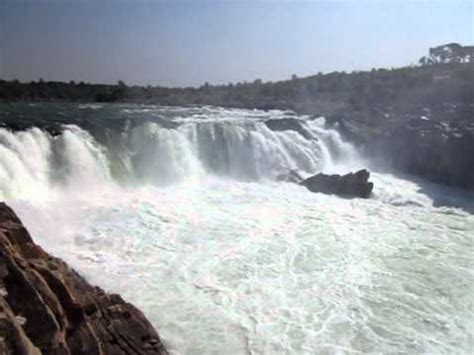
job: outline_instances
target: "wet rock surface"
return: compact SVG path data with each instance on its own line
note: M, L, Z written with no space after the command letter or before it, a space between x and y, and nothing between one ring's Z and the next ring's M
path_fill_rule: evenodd
M123 300L119 295L106 293L98 287L93 286L60 259L51 256L34 243L28 232L13 211L4 203L0 203L0 354L163 354L167 354L166 350L157 333L141 311Z
M335 175L318 174L310 177L300 182L300 185L304 186L312 192L318 192L338 195L344 197L354 197L367 198L371 195L373 188L373 183L368 181L371 173L364 169L356 172L343 175L333 174Z

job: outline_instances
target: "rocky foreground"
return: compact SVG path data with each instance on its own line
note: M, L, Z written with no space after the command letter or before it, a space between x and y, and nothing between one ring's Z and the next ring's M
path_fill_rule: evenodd
M123 300L119 295L106 293L101 289L90 284L60 259L51 256L35 243L12 209L4 203L0 203L0 354L115 354L167 354L166 350L157 333L141 311Z

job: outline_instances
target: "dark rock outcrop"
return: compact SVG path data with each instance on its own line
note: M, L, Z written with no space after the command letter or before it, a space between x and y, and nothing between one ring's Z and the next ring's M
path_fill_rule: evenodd
M386 149L390 151L391 160L394 166L400 170L423 177L435 182L457 187L474 189L474 134L469 132L464 132L458 136L454 135L445 135L440 131L425 132L425 134L406 128L402 128L394 134L388 137L387 141L389 145Z
M327 119L328 126L336 129L346 138L362 147L365 151L365 155L382 164L397 171L415 175L437 183L468 189L474 189L474 105L450 104L434 104L428 107L419 106L379 107L370 111L352 111Z
M370 174L366 169L344 175L334 175L318 174L304 180L299 184L304 186L309 190L313 192L319 192L329 194L333 194L345 197L354 197L369 198L373 188L373 183L368 181L370 176Z
M152 326L138 309L123 300L119 295L106 293L100 288L92 286L63 261L50 255L34 243L28 232L13 211L5 203L0 203L0 354L7 354L115 354L166 354L167 352L158 335Z

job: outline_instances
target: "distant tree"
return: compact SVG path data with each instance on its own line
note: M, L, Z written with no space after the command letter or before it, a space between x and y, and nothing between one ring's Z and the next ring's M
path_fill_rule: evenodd
M426 56L424 56L420 58L418 62L420 66L423 66L428 64L428 60Z
M199 90L204 91L208 91L210 87L209 81L208 83L207 80L204 84L199 87Z
M113 89L112 93L109 98L106 99L106 101L117 101L122 100L126 97L129 90L128 86L122 81L117 81L117 86Z
M431 60L431 63L459 62L463 60L464 52L464 48L467 48L462 46L458 43L449 43L434 47L429 49L429 56Z
M297 75L295 74L294 74L291 76L291 80L295 80L294 81L298 79Z

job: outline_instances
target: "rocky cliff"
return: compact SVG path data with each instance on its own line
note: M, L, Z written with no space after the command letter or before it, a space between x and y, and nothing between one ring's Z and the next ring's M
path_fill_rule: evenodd
M119 295L106 293L101 289L90 284L63 261L50 255L34 243L30 235L14 212L5 203L0 203L0 354L133 354L167 354L166 350L157 333L141 312L132 305L124 301Z
M382 106L374 107L370 110L353 110L329 117L326 124L337 129L348 139L362 146L365 151L365 155L398 171L419 176L435 182L462 188L474 189L474 105L449 104L442 103L429 106L414 105L410 106Z

